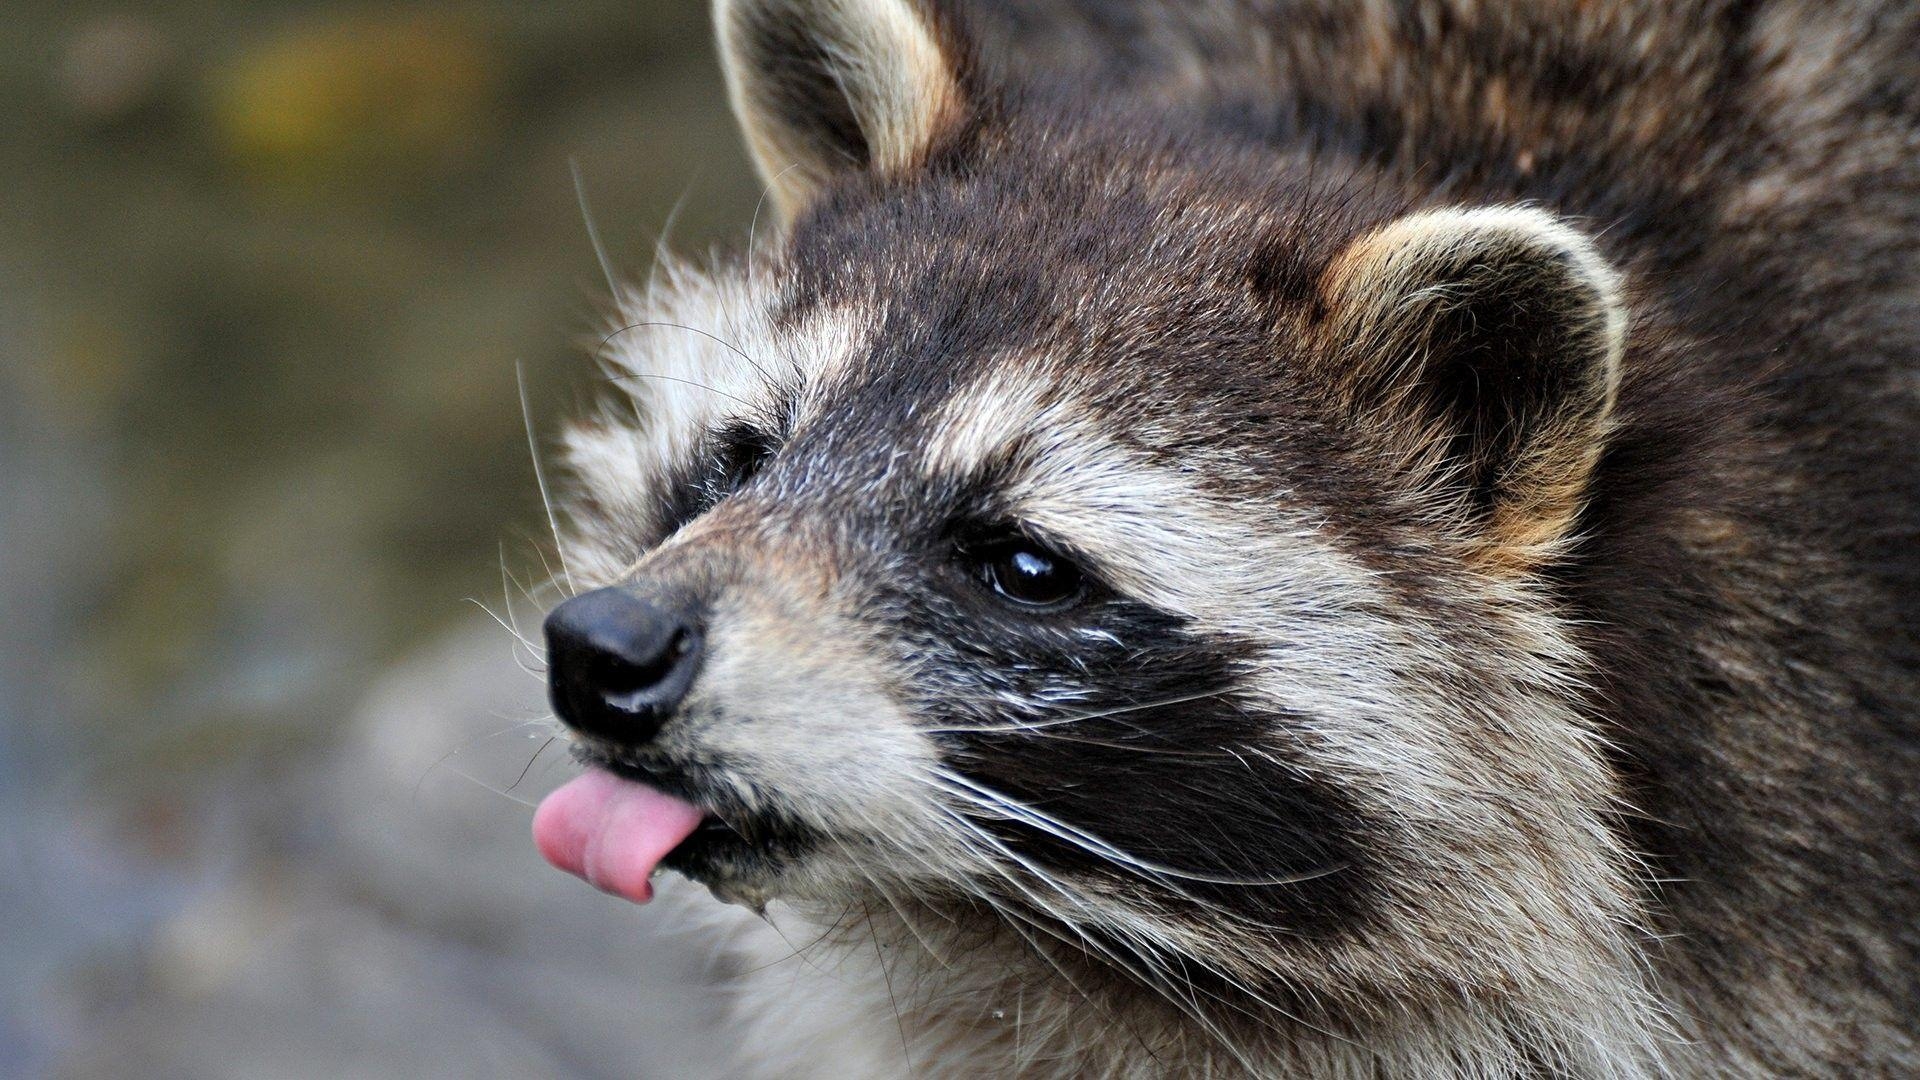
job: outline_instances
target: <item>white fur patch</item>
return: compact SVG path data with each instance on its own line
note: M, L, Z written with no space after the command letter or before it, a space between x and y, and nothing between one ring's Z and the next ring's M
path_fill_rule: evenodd
M818 382L844 362L858 344L860 321L847 312L821 312L791 331L777 331L766 314L770 301L755 285L768 271L765 265L744 273L711 275L663 259L663 271L651 288L624 290L596 355L608 380L618 389L586 423L574 425L564 436L565 459L585 501L601 508L602 527L582 519L566 550L581 587L612 582L630 571L635 558L634 537L658 541L667 523L654 519L657 496L675 468L693 461L704 437L731 418L772 426L783 394Z

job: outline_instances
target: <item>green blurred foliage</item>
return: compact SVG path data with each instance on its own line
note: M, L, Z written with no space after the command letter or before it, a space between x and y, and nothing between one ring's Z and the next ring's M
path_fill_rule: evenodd
M605 296L569 176L576 159L619 268L644 274L658 228L685 195L673 245L696 251L737 231L758 197L727 116L701 0L368 4L195 0L147 5L16 3L0 46L0 270L6 384L25 397L40 434L77 461L74 493L107 509L81 538L91 569L70 599L84 635L67 677L78 718L105 731L182 744L187 761L216 760L256 732L268 747L321 736L374 668L482 599L499 608L501 553L520 576L542 573L534 547L545 532L516 393L516 364L526 371L536 425L546 431L594 382L579 342Z

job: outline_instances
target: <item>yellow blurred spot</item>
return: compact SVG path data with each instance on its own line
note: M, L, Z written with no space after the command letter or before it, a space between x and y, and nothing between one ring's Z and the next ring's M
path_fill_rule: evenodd
M369 17L323 24L262 44L243 54L213 86L214 120L219 138L251 176L272 184L303 188L344 176L382 176L395 169L418 175L442 168L471 150L492 123L498 69L493 51L475 25L448 17Z

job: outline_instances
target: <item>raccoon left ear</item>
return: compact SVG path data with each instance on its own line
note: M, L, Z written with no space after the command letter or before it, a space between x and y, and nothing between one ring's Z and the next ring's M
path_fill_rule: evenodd
M1323 281L1325 341L1357 423L1373 427L1399 449L1418 474L1465 506L1499 562L1526 566L1549 556L1573 524L1606 436L1617 387L1628 319L1619 278L1586 236L1545 212L1522 206L1417 213L1392 222L1351 245L1332 262Z
M962 95L950 50L923 0L714 0L714 12L730 99L758 169L783 220L792 220L835 174L851 170L897 171L914 165L962 110Z

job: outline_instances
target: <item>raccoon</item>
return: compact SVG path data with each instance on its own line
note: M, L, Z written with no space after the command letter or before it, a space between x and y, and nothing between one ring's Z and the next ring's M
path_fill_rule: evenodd
M669 868L741 906L691 905L724 955L758 911L807 948L775 978L735 956L736 1071L774 1076L1849 1077L1920 1075L1920 193L1920 3L1738 0L1506 3L1472 0L716 0L728 92L768 196L745 245L621 293L605 356L612 397L567 432L566 599L546 620L551 699L589 770L542 803L534 833L549 861L637 902Z

